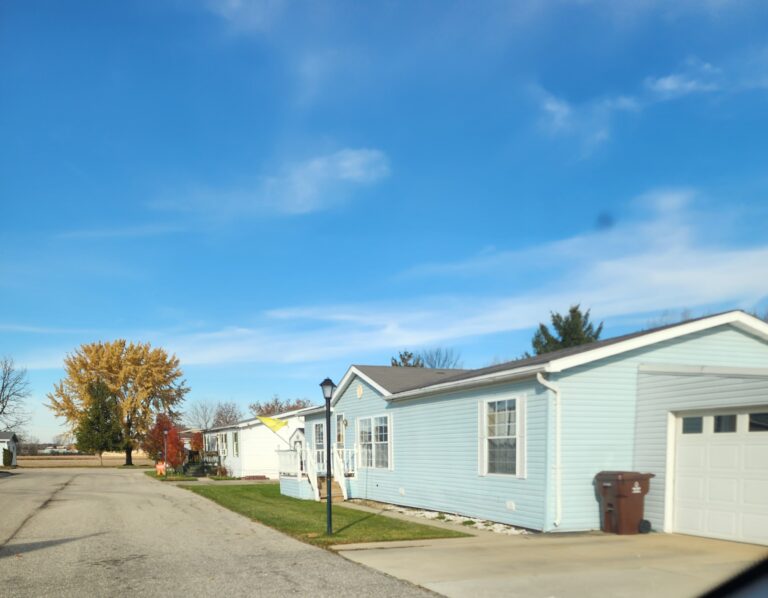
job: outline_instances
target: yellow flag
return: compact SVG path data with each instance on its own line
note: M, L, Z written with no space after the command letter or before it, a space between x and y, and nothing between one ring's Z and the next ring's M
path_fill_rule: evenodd
M261 416L257 416L260 421L274 432L276 432L288 424L286 423L288 422L268 417Z

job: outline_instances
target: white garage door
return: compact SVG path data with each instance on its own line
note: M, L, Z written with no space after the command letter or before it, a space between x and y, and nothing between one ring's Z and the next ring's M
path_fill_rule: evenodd
M677 532L723 539L768 544L768 405L761 407L738 410L683 414L677 420L676 463L674 497L674 527Z

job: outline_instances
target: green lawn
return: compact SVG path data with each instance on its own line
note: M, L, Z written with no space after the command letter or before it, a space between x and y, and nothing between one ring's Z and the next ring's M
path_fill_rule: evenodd
M350 543L459 537L467 537L465 533L410 522L334 505L333 510L334 536L325 536L326 522L326 503L292 498L280 495L279 484L257 484L251 485L207 486L182 486L227 508L303 541L320 546Z
M145 471L144 473L148 476L159 481L197 481L197 478L181 474L177 474L169 473L167 477L161 475L157 476L155 471Z

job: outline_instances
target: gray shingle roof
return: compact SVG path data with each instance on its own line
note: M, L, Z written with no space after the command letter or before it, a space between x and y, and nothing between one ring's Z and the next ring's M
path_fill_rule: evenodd
M0 440L9 440L15 437L15 433L11 432L0 432Z
M456 376L474 370L452 369L438 369L414 367L371 366L366 365L354 365L357 369L393 394L413 388L419 388L444 382Z
M423 388L442 383L461 381L485 375L531 366L542 365L554 360L590 351L639 337L724 314L735 310L728 311L667 325L652 328L573 347L472 370L438 370L423 368L379 366L354 366L393 394Z

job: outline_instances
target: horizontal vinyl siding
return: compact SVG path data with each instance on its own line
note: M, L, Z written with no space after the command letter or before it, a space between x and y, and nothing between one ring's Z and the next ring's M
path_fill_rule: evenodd
M690 410L699 410L768 404L768 378L757 378L715 375L685 375L640 373L637 409L635 444L635 469L656 473L656 477L652 480L650 493L646 496L645 509L646 517L657 530L662 530L665 522L664 502L666 482L667 414Z
M358 469L357 476L348 481L352 497L363 498L402 505L463 514L535 529L544 529L546 510L546 439L547 393L534 382L502 385L469 392L452 393L435 398L388 403L362 381L355 380L336 404L335 413L343 413L348 423L345 439L346 448L355 448L358 418L386 414L392 417L393 469ZM522 395L526 396L527 479L519 479L514 476L479 476L478 471L478 424L480 403L488 399L509 398ZM312 423L319 420L320 416L306 421L307 442L311 446ZM364 386L361 398L356 397L358 384ZM508 500L515 503L515 511L507 509Z
M563 512L562 531L599 529L599 506L594 487L594 475L600 471L620 469L629 470L646 469L636 461L635 420L637 408L638 368L640 364L663 364L736 367L768 367L768 344L731 326L726 325L575 368L552 378L562 390ZM663 443L648 451L665 451L666 425L664 421L661 430L652 431ZM658 482L658 476L651 484L652 490Z
M312 489L307 479L305 478L300 479L296 478L280 477L280 490L281 494L299 499L314 500L314 497Z

